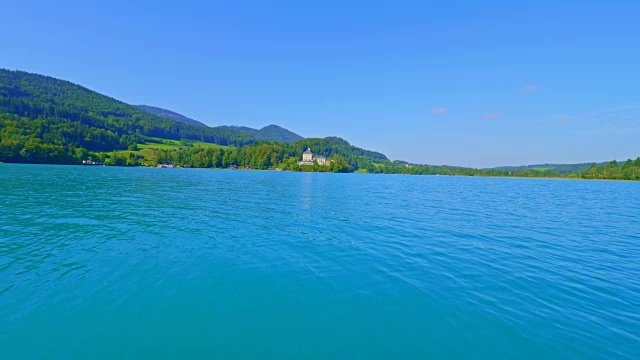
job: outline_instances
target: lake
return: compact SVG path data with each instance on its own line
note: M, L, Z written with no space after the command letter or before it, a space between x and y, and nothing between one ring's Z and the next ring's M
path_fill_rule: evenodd
M0 358L170 358L346 358L397 358L640 359L640 183L604 181L310 173L184 169L129 168L0 164Z

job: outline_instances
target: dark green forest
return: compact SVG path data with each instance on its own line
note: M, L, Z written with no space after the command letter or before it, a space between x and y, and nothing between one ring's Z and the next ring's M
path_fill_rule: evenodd
M162 163L171 163L183 167L212 168L227 168L232 166L295 171L342 172L360 172L384 174L489 176L534 177L557 177L595 179L640 180L640 158L620 163L614 161L604 164L592 164L587 168L585 164L484 169L413 164L401 161L391 161L381 153L358 148L337 137L301 139L298 135L275 125L258 130L241 127L213 127L161 117L69 82L42 75L0 69L0 163L79 164L88 159L103 161L108 165L135 166L152 166ZM146 154L152 154L153 158L145 158L139 150L140 145L160 139L177 140L184 148L148 148ZM327 165L297 165L307 147L330 160ZM198 141L217 145L206 147L193 145Z
M56 79L51 77L23 72L0 69L0 114L20 116L19 118L2 116L2 141L25 144L39 140L43 143L74 148L84 148L91 151L108 151L116 149L125 149L136 142L136 137L140 135L179 140L186 139L203 141L223 145L243 146L256 140L247 133L226 129L218 129L196 124L190 124L154 115L132 106L66 81Z

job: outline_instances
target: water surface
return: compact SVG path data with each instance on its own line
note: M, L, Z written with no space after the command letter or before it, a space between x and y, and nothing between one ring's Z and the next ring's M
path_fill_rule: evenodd
M0 358L382 358L598 358L640 358L640 184L627 182L338 174L322 174L205 170L15 165L1 164L0 169Z

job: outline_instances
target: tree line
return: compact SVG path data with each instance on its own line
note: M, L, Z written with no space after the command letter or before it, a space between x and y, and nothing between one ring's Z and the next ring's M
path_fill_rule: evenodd
M233 165L240 167L247 165L254 169L278 169L292 171L323 172L362 172L378 174L465 176L509 177L531 177L628 180L640 180L640 156L635 160L628 160L623 163L612 161L603 166L593 164L590 169L580 172L564 174L551 170L522 169L518 170L492 169L481 169L462 167L423 165L385 159L373 159L365 155L352 155L352 149L332 148L314 151L315 155L325 155L328 160L328 165L298 165L304 151L308 146L315 150L314 144L333 143L333 139L305 139L308 141L291 144L274 142L268 143L258 143L237 148L233 147L200 148L191 146L182 151L159 149L154 150L154 160L151 164L147 159L139 159L134 152L117 153L110 157L99 158L111 165L128 165L132 166L166 164L171 163L177 166L199 168L227 168Z

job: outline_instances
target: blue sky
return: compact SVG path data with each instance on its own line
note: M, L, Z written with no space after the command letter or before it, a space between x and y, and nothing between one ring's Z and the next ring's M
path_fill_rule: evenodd
M634 158L640 155L640 1L583 1L452 1L432 3L426 1L350 2L214 1L210 2L40 1L9 1L2 5L0 41L0 67L29 71L66 79L129 103L161 106L213 125L231 124L260 127L274 122L306 137L340 136L358 146L383 152L391 158L421 163L473 166L486 166L559 162L584 162Z

